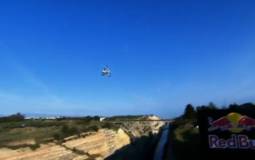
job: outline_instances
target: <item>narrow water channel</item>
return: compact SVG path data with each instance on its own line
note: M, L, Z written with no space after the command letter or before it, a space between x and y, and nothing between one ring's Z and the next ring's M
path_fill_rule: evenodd
M168 139L169 131L169 124L168 124L162 129L162 133L159 141L154 154L154 158L152 159L157 160L162 160L163 158L164 152L164 148L167 143Z

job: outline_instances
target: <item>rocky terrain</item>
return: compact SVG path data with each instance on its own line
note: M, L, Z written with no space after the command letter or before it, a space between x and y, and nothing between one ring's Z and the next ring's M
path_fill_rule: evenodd
M157 134L160 129L164 123L162 122L150 122L131 121L127 122L120 122L118 130L110 129L100 129L94 132L86 132L79 135L80 136L76 135L66 138L62 141L50 142L45 144L41 144L40 147L33 150L31 148L25 147L16 149L4 148L0 148L0 160L63 160L97 160L104 159L113 154L117 150L123 147L128 145L140 137L149 135L150 134ZM159 118L153 117L146 117L151 120L155 120Z

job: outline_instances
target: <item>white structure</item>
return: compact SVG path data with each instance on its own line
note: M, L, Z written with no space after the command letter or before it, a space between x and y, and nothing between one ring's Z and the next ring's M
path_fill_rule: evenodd
M107 117L100 117L99 121L101 122L105 120L104 119Z

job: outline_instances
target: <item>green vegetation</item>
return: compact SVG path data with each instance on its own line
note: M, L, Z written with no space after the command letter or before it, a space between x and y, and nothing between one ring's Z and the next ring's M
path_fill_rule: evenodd
M121 127L121 123L116 123L120 120L131 120L144 118L144 116L120 116L110 117L100 123L100 117L98 116L90 117L92 116L80 117L63 117L56 119L51 120L49 119L25 119L24 115L19 113L5 117L0 117L0 147L6 147L16 149L16 148L29 147L32 149L35 149L44 143L53 142L59 143L63 142L66 137L75 136L73 135L79 136L83 133L88 132L93 132L97 131L102 128L106 128L116 130Z
M182 124L174 125L172 129L173 129L173 132L169 133L172 138L173 144L172 142L173 149L173 153L176 160L186 160L192 157L192 159L199 159L199 148L200 142L199 133L198 129L194 127L194 123L190 122L187 122L183 121L184 123Z
M25 119L24 115L21 114L21 113L17 113L6 117L2 117L0 118L0 122L8 122L6 121L10 122L17 121L21 121Z
M64 117L57 119L53 120L43 119L26 119L19 113L17 114L0 118L0 147L6 147L14 149L24 147L31 147L31 149L35 149L40 146L40 144L49 142L53 141L58 142L64 141L65 138L71 136L75 135L79 136L81 133L98 131L101 128L117 129L119 126L118 124L107 122L100 122L98 117L81 117L77 118L69 117Z

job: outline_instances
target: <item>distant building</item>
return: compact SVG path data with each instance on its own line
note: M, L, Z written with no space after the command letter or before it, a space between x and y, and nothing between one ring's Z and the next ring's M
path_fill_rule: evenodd
M59 117L52 116L51 117L47 117L43 118L46 119L53 120L58 118Z
M56 116L53 116L45 117L31 116L27 116L27 117L24 118L28 120L31 119L43 119L54 120L60 117Z
M154 115L151 115L146 118L149 120L160 120L160 118Z

